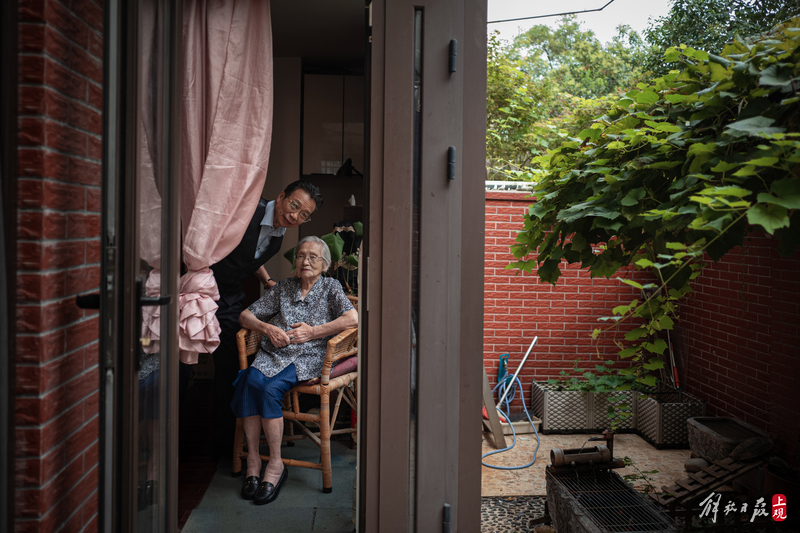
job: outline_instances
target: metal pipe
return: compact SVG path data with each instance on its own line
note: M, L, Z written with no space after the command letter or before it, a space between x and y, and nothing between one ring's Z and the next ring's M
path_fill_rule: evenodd
M537 335L533 340L528 350L510 382L512 385L516 380L517 376L525 363L533 347L538 339ZM502 396L496 406L497 407L501 406L503 401L509 392L512 387L506 387L504 392Z

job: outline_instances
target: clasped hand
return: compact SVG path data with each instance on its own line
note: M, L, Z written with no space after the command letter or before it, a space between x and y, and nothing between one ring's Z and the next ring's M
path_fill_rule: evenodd
M292 344L298 344L310 341L314 339L313 327L303 322L295 323L290 325L293 329L286 332Z
M295 323L290 325L293 329L284 331L277 327L268 327L265 333L268 337L272 345L277 348L281 348L291 344L299 344L313 340L314 336L313 331L313 327L303 322Z

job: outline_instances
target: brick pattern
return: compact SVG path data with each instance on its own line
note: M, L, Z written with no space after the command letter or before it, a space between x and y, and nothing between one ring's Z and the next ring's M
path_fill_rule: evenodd
M491 385L495 387L500 354L509 353L509 372L515 372L535 335L538 340L519 376L529 405L530 381L560 377L559 372L573 368L577 359L579 368L592 368L602 362L612 361L621 366L626 362L617 360L614 335L609 334L592 343L591 332L604 324L597 319L611 315L615 306L629 303L639 297L639 291L616 280L590 277L587 271L561 262L562 275L556 286L539 281L535 271L530 274L504 268L515 259L508 250L523 226L523 217L533 200L524 193L508 192L486 192L484 328L484 362ZM630 271L625 275L643 283L650 281L646 273ZM621 326L617 336L621 338L633 325ZM518 398L511 404L519 404Z
M15 518L17 532L94 531L97 527L98 439L98 340L99 325L97 312L79 310L74 303L76 294L98 290L100 237L102 98L102 0L19 0L19 130L17 336Z
M742 247L736 248L717 263L709 261L684 305L675 343L680 357L682 383L690 392L707 401L709 415L737 417L768 432L786 459L797 461L796 449L800 436L800 420L797 416L797 407L800 403L800 270L800 251L789 259L778 254L775 241L763 236L751 236Z

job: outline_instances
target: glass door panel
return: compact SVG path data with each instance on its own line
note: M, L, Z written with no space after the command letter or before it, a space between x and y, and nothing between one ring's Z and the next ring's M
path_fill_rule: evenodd
M104 379L101 419L102 474L101 479L101 531L163 532L176 530L177 440L176 436L177 360L177 285L180 267L176 161L174 146L175 105L175 41L181 34L175 31L176 7L166 0L145 0L133 3L111 0L107 5L104 87L104 134L103 275L106 282L103 292L102 370Z

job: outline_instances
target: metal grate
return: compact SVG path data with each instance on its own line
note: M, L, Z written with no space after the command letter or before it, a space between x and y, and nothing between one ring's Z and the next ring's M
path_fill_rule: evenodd
M548 468L546 475L548 487L552 484L559 489L551 492L563 494L569 501L562 501L558 503L570 507L578 506L581 511L575 514L586 514L596 528L587 528L604 533L621 532L675 532L675 526L670 518L647 501L645 497L634 490L615 472L608 470L602 470L586 473L578 473L570 472L555 474Z

